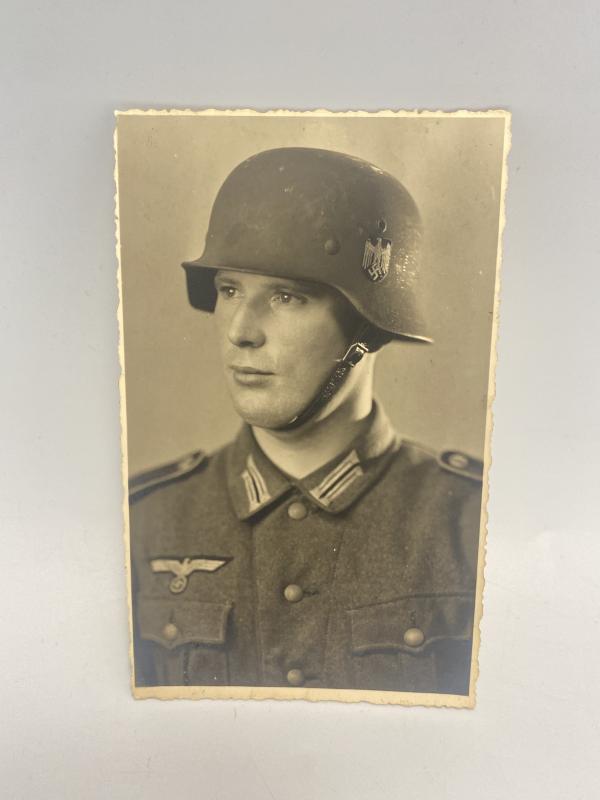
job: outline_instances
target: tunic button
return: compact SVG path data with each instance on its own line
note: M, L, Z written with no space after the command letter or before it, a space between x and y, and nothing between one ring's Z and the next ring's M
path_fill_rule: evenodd
M410 628L404 632L404 641L407 646L412 647L418 647L422 645L425 639L424 633L421 629L417 628Z
M292 669L288 671L286 678L289 684L293 686L301 686L304 682L305 677L303 672L299 669Z
M167 623L164 627L162 632L166 639L170 640L174 640L179 634L178 628L172 623Z
M308 510L304 504L300 501L296 501L291 503L287 510L289 517L295 520L301 520L305 518L308 514Z
M303 592L302 588L298 585L294 584L287 585L284 590L284 596L287 601L291 603L295 603L300 601L303 597Z

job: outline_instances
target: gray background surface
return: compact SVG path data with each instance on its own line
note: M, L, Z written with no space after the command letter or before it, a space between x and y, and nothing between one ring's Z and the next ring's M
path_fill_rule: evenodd
M10 798L345 798L596 798L599 789L600 711L599 583L598 264L599 5L546 2L294 3L34 3L9 1L4 6L1 54L3 68L2 173L2 470L0 518L2 542L2 753L0 795ZM121 513L115 260L113 238L112 109L138 106L393 108L508 107L514 114L505 247L484 614L477 708L474 712L278 702L135 702L129 698Z
M118 121L119 219L123 292L124 342L126 375L128 455L130 474L173 460L197 448L210 452L231 439L241 422L234 412L226 389L213 320L189 306L182 262L201 255L213 200L224 179L240 161L259 151L282 146L307 146L333 149L364 158L403 180L419 207L425 231L418 295L433 347L397 343L383 349L376 361L375 392L400 434L437 449L459 449L483 457L497 251L505 118L456 118L256 117L120 116Z

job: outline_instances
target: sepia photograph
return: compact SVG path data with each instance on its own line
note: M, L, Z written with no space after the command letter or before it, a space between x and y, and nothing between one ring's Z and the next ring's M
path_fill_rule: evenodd
M593 800L600 797L600 534L599 258L600 3L383 2L207 2L33 3L11 0L3 5L5 123L2 128L3 377L2 570L1 799L39 800L480 800Z
M500 261L510 117L508 112L364 112L134 111L118 112L115 134L119 273L123 477L128 497L124 509L133 693L136 698L276 698L474 707L482 600Z

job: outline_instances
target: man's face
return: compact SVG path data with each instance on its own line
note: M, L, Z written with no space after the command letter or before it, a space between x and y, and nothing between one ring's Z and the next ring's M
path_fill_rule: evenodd
M343 356L359 323L358 315L348 301L333 289L322 285L235 271L221 270L216 274L217 301L215 313L221 351L228 385L236 411L247 423L261 427L275 429L283 426L308 405L334 369L336 360Z

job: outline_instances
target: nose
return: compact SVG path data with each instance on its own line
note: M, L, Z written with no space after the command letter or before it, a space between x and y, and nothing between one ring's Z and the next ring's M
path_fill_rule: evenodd
M263 328L260 322L260 316L248 301L241 301L237 306L229 322L228 337L231 343L238 347L249 347L256 348L262 346L265 341L265 336Z

